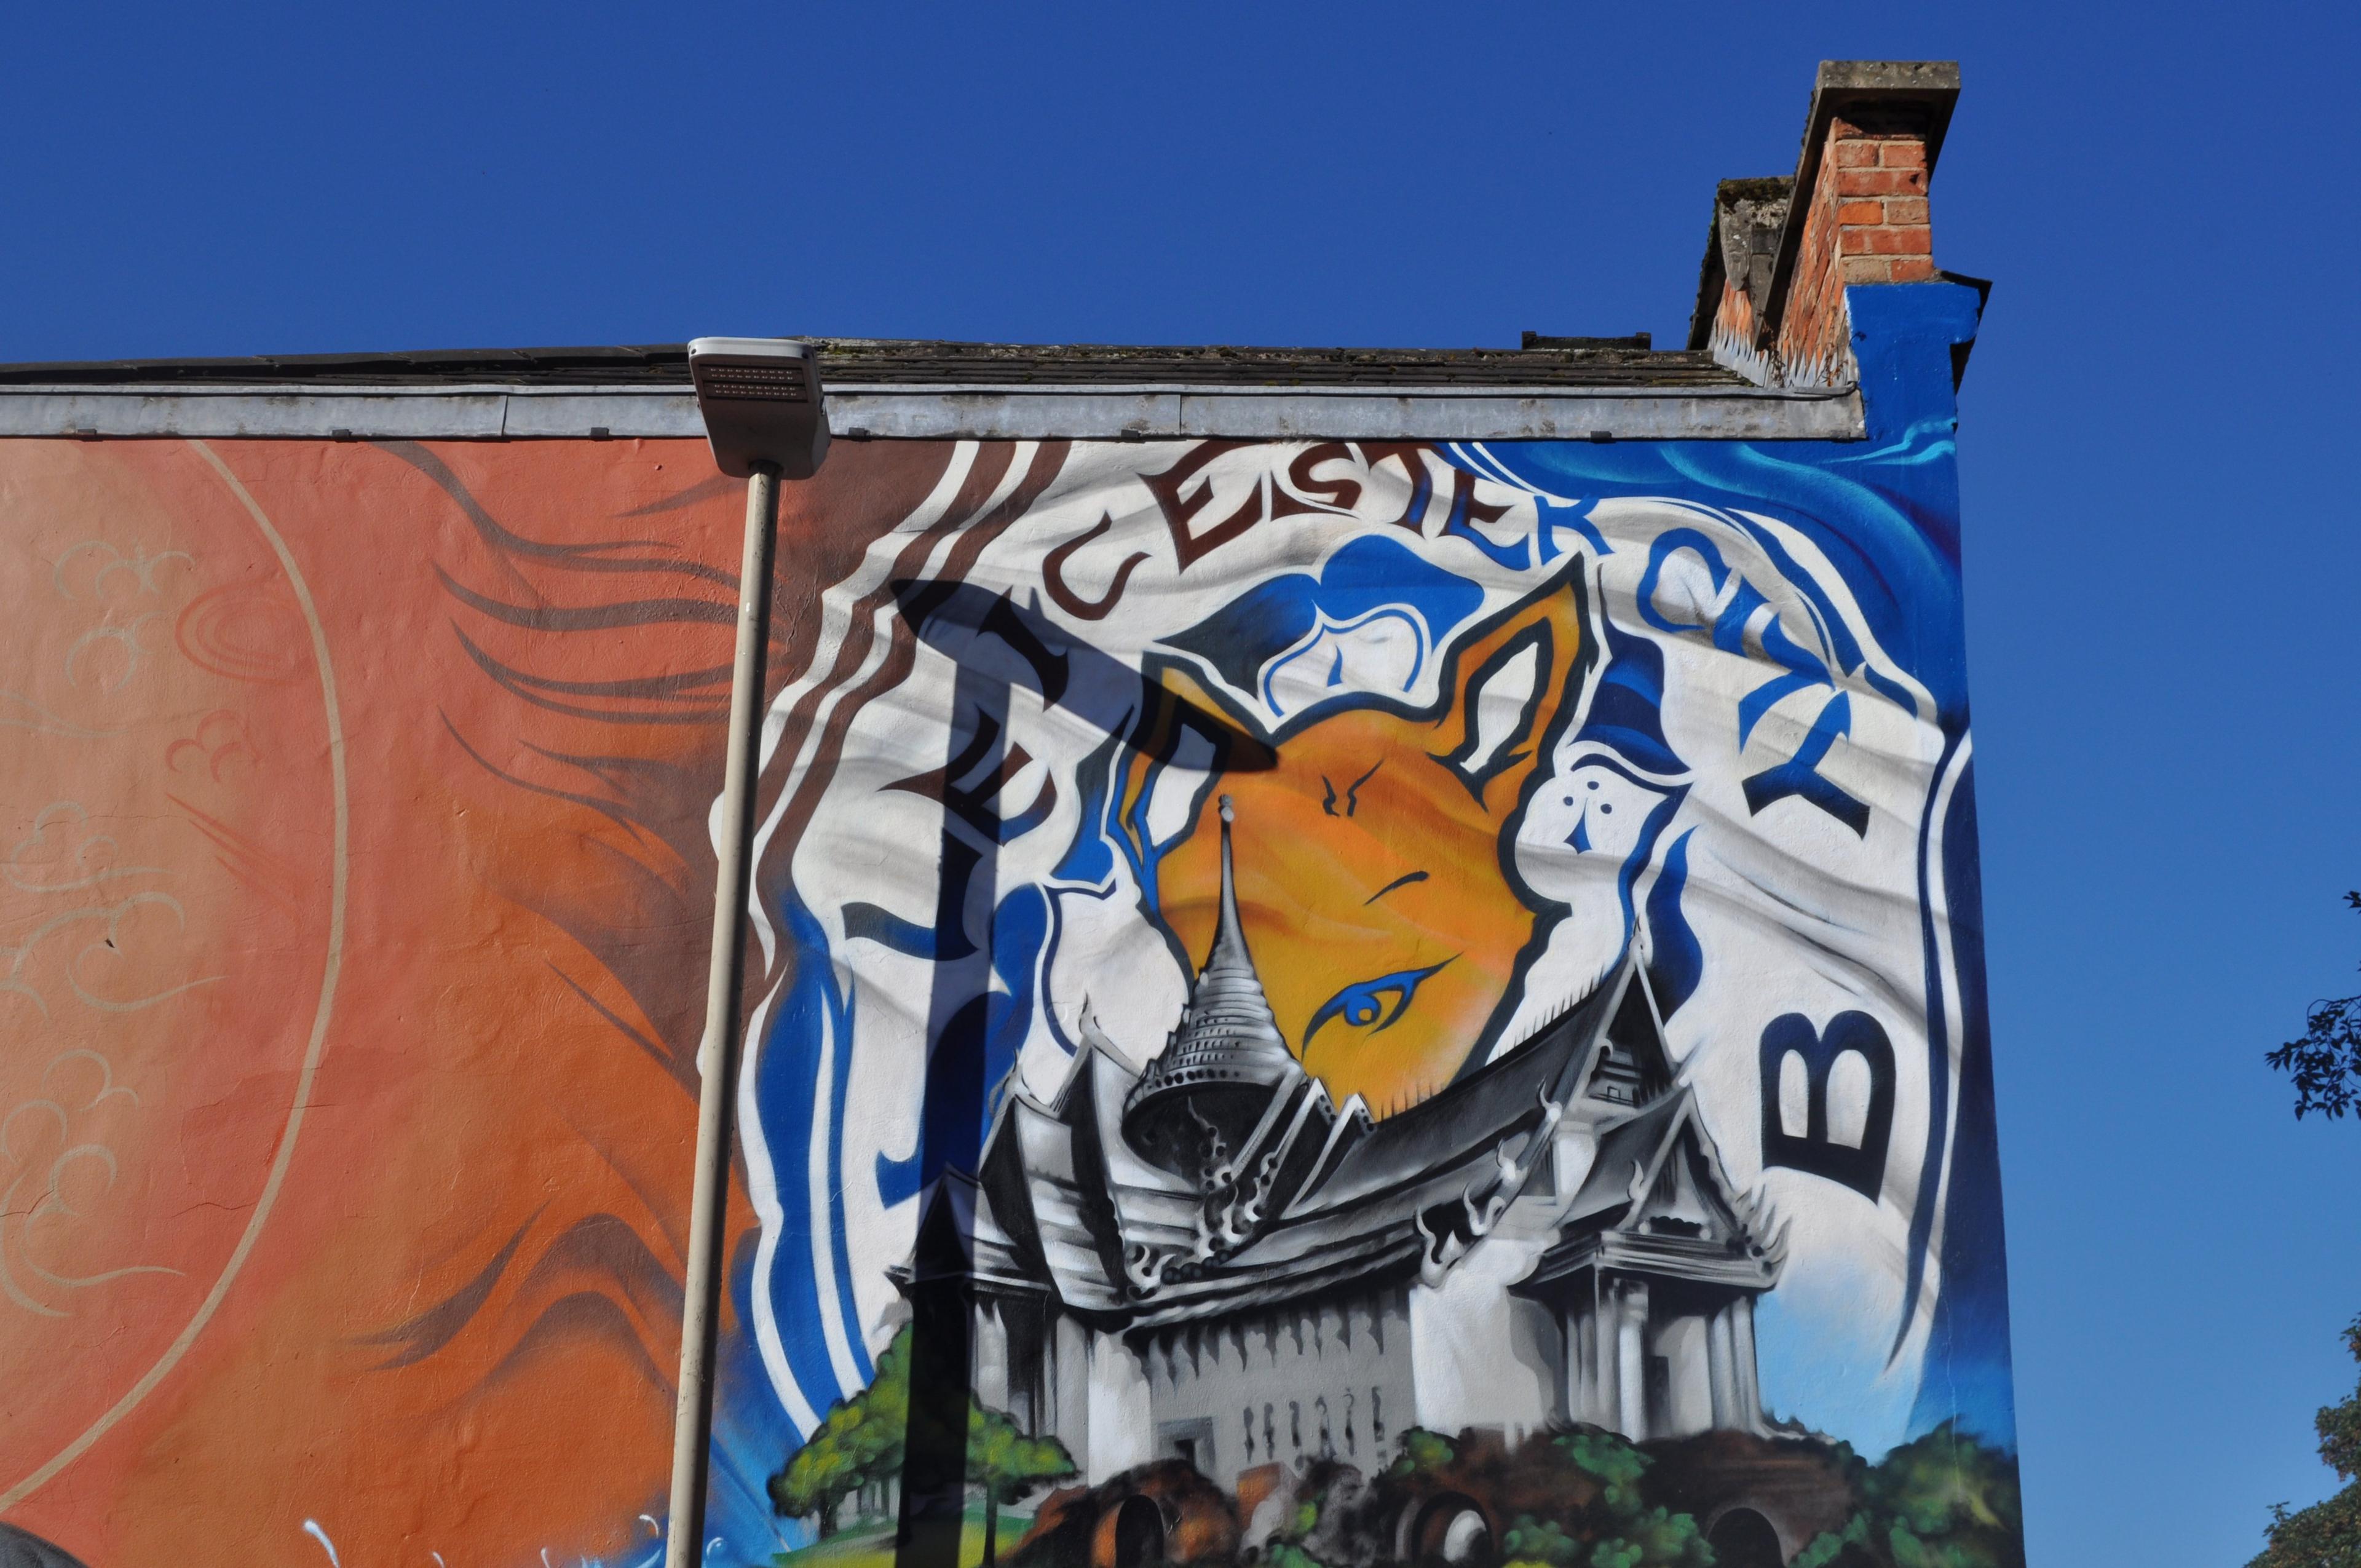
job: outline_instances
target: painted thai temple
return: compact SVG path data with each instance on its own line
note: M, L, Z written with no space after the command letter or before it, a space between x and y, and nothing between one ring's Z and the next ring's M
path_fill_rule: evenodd
M1095 1029L1050 1102L1012 1095L993 1125L974 1179L953 1176L932 1190L903 1281L963 1274L975 1308L974 1376L978 1399L1063 1442L1093 1483L1156 1457L1183 1457L1223 1486L1253 1466L1332 1455L1370 1469L1390 1458L1402 1429L1499 1428L1506 1436L1581 1421L1642 1440L1722 1429L1764 1431L1752 1339L1754 1300L1776 1282L1782 1252L1727 1177L1689 1089L1676 1080L1643 968L1630 959L1583 1003L1413 1108L1376 1122L1357 1096L1335 1105L1282 1039L1250 955L1235 903L1227 799L1224 802L1219 925L1181 1017L1159 1056L1137 1071Z

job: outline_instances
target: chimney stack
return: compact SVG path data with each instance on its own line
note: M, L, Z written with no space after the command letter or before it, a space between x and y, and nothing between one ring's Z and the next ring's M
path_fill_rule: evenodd
M1689 345L1765 386L1825 387L1848 385L1858 378L1844 291L1851 286L1925 282L1936 280L1927 189L1959 92L1959 70L1954 62L1823 61L1819 69L1795 176L1726 181L1718 189Z

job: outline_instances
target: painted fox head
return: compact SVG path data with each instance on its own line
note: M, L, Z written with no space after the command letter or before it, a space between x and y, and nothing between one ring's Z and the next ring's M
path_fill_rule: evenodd
M1156 882L1162 916L1194 962L1205 953L1216 921L1219 873L1217 794L1234 796L1236 890L1246 938L1285 1040L1338 1102L1357 1092L1378 1117L1412 1105L1449 1082L1478 1048L1533 934L1536 911L1521 896L1506 853L1532 773L1579 695L1589 653L1579 575L1570 573L1463 641L1442 673L1440 702L1419 713L1367 705L1322 712L1277 734L1273 765L1227 773L1206 795L1191 830L1163 860ZM1184 671L1168 667L1163 685L1183 701L1217 707L1227 706Z

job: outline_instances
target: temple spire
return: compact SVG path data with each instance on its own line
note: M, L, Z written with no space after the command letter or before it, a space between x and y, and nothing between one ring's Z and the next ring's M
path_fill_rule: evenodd
M1303 1075L1285 1044L1245 939L1237 901L1232 833L1235 806L1227 795L1219 800L1221 824L1219 908L1216 927L1178 1025L1126 1099L1125 1130L1136 1146L1170 1168L1193 1168L1205 1158L1208 1136L1224 1151L1238 1151L1250 1129L1259 1122L1274 1091L1291 1090Z
M1203 967L1210 970L1219 957L1230 956L1251 973L1252 960L1244 938L1235 898L1232 828L1235 814L1232 797L1225 794L1219 798L1220 831L1220 872L1219 916L1215 936Z

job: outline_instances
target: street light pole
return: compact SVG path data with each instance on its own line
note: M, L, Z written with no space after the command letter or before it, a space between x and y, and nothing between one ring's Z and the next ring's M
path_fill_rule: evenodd
M665 1547L665 1568L698 1568L702 1562L721 1265L732 1144L730 1113L742 1044L741 1012L747 916L751 899L753 784L764 702L773 570L781 478L808 477L824 458L829 437L809 345L786 341L706 338L689 345L692 375L716 461L723 473L748 479L725 767L715 836L717 868L705 1025L697 1057L700 1083Z
M745 913L750 896L752 780L767 654L771 572L777 516L779 471L764 463L749 476L725 773L715 849L718 861L705 1027L697 1052L700 1089L686 1274L665 1568L697 1568L702 1559L702 1533L716 1351L713 1330L719 1308L720 1261L731 1145L730 1107L741 1052L740 1002L743 973Z

